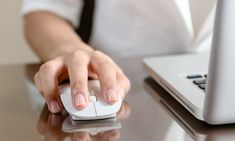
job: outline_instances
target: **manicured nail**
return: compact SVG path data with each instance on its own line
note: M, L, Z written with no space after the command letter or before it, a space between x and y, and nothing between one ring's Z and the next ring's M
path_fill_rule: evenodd
M56 100L52 100L51 102L50 100L49 107L49 108L52 113L56 113L60 112L60 108L59 104Z
M75 107L83 107L87 104L86 103L85 99L84 94L80 93L76 94L75 93L74 99Z
M107 99L109 102L116 102L118 99L118 94L115 89L109 89L106 91Z

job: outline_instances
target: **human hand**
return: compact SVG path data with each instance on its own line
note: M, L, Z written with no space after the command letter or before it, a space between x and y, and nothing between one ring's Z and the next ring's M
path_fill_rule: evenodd
M46 99L49 110L53 113L60 113L63 108L59 95L59 84L68 78L70 81L71 90L72 100L71 98L73 104L76 109L80 110L86 107L89 103L88 96L88 90L87 85L88 81L88 77L100 80L101 90L100 96L109 104L113 104L117 102L119 98L124 99L124 98L130 87L130 82L121 69L116 65L112 59L103 53L99 51L88 51L80 49L62 56L60 56L43 64L35 75L34 79L36 87L44 98Z

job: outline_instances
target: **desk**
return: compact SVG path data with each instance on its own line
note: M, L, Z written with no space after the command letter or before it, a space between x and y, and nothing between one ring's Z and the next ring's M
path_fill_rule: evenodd
M44 107L44 102L32 84L31 80L33 75L37 69L39 65L11 65L9 66L0 66L0 136L0 140L5 141L13 141L17 140L22 141L30 141L28 140L38 141L47 140L45 141L58 140L97 140L144 141L154 141L158 140L163 141L179 141L202 140L222 140L220 141L233 140L235 137L235 125L218 127L212 127L204 124L192 118L180 105L174 104L174 100L165 97L165 101L169 101L176 108L175 113L165 107L160 97L168 94L151 79L142 80L142 82L132 82L133 89L130 92L126 98L126 102L122 111L123 116L119 120L122 126L121 129L109 131L107 132L89 136L85 133L65 133L60 129L64 118L61 114L54 115L49 113L47 108ZM135 83L141 84L145 87L140 87L136 90ZM177 112L178 112L185 116L179 120Z

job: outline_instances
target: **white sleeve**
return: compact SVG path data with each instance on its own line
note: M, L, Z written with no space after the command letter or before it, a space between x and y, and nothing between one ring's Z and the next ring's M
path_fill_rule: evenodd
M22 9L22 15L26 15L32 12L39 11L46 11L51 12L59 16L72 23L74 27L77 27L79 25L79 21L82 10L83 2L82 0L24 0L23 6Z

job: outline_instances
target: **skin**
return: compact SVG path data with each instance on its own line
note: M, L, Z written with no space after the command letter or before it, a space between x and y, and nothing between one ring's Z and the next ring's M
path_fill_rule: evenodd
M105 102L112 104L116 103L119 99L123 99L130 88L130 82L121 69L109 56L97 50L95 50L87 44L85 44L75 32L71 24L62 18L51 13L39 11L37 12L32 12L24 17L24 31L26 39L30 46L43 62L38 72L36 73L34 78L36 87L40 92L42 96L46 99L49 110L53 113L61 112L63 108L59 95L59 83L69 78L72 92L72 103L76 109L80 110L86 107L89 103L87 83L88 81L88 76L99 80L101 85L101 95Z

